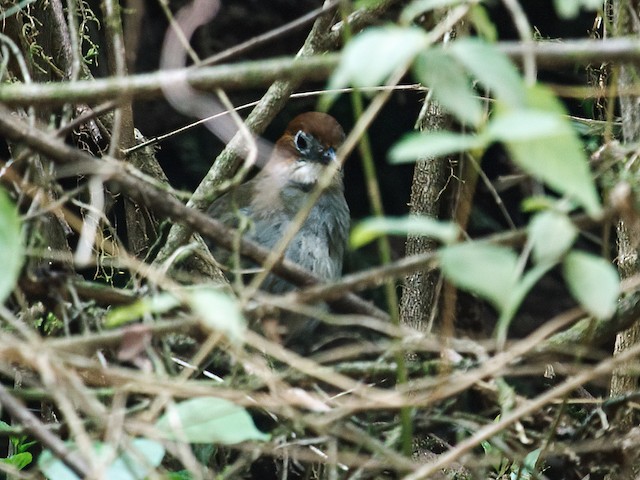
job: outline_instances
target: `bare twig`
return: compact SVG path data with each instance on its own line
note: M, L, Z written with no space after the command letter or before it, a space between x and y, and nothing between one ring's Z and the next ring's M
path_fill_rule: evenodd
M623 351L616 356L608 359L571 377L559 385L549 390L532 400L517 407L509 412L505 412L498 421L488 424L477 431L470 437L462 441L449 451L439 456L437 460L421 467L411 474L405 476L402 480L417 480L427 478L458 459L469 452L483 441L489 439L524 417L537 411L557 398L560 398L592 380L603 376L610 375L615 368L631 360L640 353L640 344L636 344Z

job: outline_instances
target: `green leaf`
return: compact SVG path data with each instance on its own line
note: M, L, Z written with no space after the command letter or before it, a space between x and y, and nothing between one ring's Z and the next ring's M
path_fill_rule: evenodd
M536 466L542 449L538 448L528 453L524 459L522 467L515 469L515 464L513 468L517 471L512 471L510 476L510 480L529 480L534 478L538 478Z
M203 325L210 330L222 332L231 342L240 343L244 340L246 328L246 321L238 305L237 301L216 287L209 285L203 285L188 289L188 303L192 311L199 315Z
M372 241L382 235L418 235L430 237L444 243L452 243L459 237L460 231L456 223L439 221L429 217L414 216L408 216L395 218L385 217L376 217L363 220L353 228L350 241L353 248L358 248Z
M571 127L560 115L550 112L531 110L518 110L496 114L487 126L486 133L492 140L504 142L512 142L534 140L540 139L542 137L552 137L561 133L566 134L571 132Z
M524 170L546 183L552 189L579 203L593 217L601 215L602 208L582 144L567 118L558 113L562 108L555 96L547 89L536 87L531 90L530 103L536 106L536 112L498 112L487 129L487 135L492 135L494 139L502 139L513 161ZM532 136L528 138L526 122L529 121ZM513 131L509 133L509 124Z
M571 247L575 241L578 231L566 215L555 211L549 210L537 214L530 222L528 228L528 235L533 247L533 257L536 263L541 264L557 263L562 257Z
M618 272L611 263L600 257L582 251L573 251L566 256L563 265L563 273L571 294L589 313L598 318L610 318L615 312L620 291L620 282Z
M17 210L15 206L4 189L0 186L0 263L2 266L2 273L0 276L0 303L4 302L5 300L13 290L19 277L24 257L24 251L22 243L21 224L20 218Z
M462 67L447 51L440 48L432 48L418 54L413 66L415 75L420 82L431 88L433 97L443 108L455 115L460 122L478 126L482 121L484 114L482 102L473 88L468 75Z
M420 15L436 9L455 6L460 4L469 3L470 0L413 0L403 11L400 17L400 23L407 24Z
M576 17L579 13L581 8L589 10L600 10L603 6L603 0L554 0L554 7L560 18L565 19L571 19Z
M164 447L158 442L143 438L135 439L131 442L134 453L124 452L118 456L108 470L107 478L111 479L134 480L147 478L151 470L160 465L165 453ZM140 456L145 462L139 461Z
M52 480L79 480L78 476L49 450L47 449L41 453L38 459L38 466L45 477Z
M436 132L416 133L412 133L407 135L393 146L389 153L390 163L405 163L414 162L420 159L425 159L443 156L463 151L484 148L487 144L486 137L473 135L461 134L445 131L434 131Z
M427 38L426 33L421 29L414 27L401 27L390 26L368 28L353 38L345 47L339 64L329 82L328 88L333 89L341 88L351 85L355 87L365 87L381 85L395 71L404 65L408 65L419 51L426 46ZM323 97L321 104L323 108L327 108L335 98L336 93Z
M8 424L7 422L0 420L0 432L15 432L19 431L19 429L15 427Z
M18 470L21 470L32 463L33 459L32 454L28 452L21 452L23 453L18 453L5 458L0 459L0 462L7 464L12 466Z
M499 349L503 347L506 341L509 326L523 301L526 296L537 282L554 266L550 263L545 263L536 265L525 273L511 288L507 304L502 310L496 325L495 330L496 341Z
M165 292L142 298L131 304L115 308L109 311L105 318L105 328L115 328L127 323L134 321L148 314L161 314L179 306L180 302L176 297L169 293Z
M519 73L509 58L494 46L477 38L463 38L451 43L449 47L451 54L461 63L488 89L493 93L496 98L512 108L522 107L526 101L526 89Z
M526 197L521 203L521 210L528 213L552 209L558 206L558 199L550 196L544 195L533 195L535 196ZM568 208L566 209L569 211L572 209Z
M114 458L111 464L109 464L104 478L111 480L142 480L148 477L151 470L160 465L165 452L164 447L158 442L143 438L139 438L131 441L132 452L122 452ZM49 450L44 450L38 459L38 465L43 474L51 480L76 480L80 478ZM109 444L96 441L93 445L94 452L99 459L113 458L113 447ZM66 443L72 453L77 451L77 445L71 442Z
M511 294L519 279L518 258L514 252L510 249L485 243L468 242L442 248L440 252L440 261L442 272L448 280L458 287L476 294L488 300L497 310L501 311L509 306Z
M251 417L244 408L223 399L210 397L201 397L184 401L169 409L155 424L158 429L167 439L185 441L191 443L212 443L229 445L249 440L267 441L271 436L258 430L255 426Z

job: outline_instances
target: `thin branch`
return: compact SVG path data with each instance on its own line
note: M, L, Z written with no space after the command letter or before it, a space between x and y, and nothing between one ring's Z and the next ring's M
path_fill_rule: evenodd
M333 0L322 6L286 24L250 39L209 57L199 62L191 68L219 63L222 61L247 52L256 47L264 44L276 38L284 36L315 20L320 16L334 9L342 0Z
M82 102L91 103L122 97L156 98L161 96L161 84L171 85L183 79L185 74L192 87L205 89L222 88L231 91L271 85L276 79L325 80L337 65L340 55L329 54L300 58L277 58L259 61L251 61L235 64L173 71L134 75L121 79L100 79L70 83L56 82L44 84L5 84L0 90L0 101L8 105L59 105L70 102ZM564 42L541 41L528 46L535 57L539 67L548 68L595 63L640 62L640 45L632 38L618 38L609 40L579 40ZM495 47L518 63L525 50L524 46L518 42L498 42Z
M549 390L509 412L504 412L500 419L481 428L470 437L458 443L455 447L438 457L436 461L425 465L409 475L405 476L402 480L416 480L428 478L469 452L483 441L487 440L503 431L508 427L526 416L534 413L557 398L560 398L592 380L608 375L617 367L631 360L640 353L640 344L635 344L627 350L623 351L616 356L608 359L571 377L556 387Z
M190 123L167 133L150 138L144 142L124 150L125 155L131 153L148 146L156 144L174 136L189 130L221 116L231 114L231 111L227 110ZM427 91L427 89L418 84L403 84L405 85L369 87L357 88L362 92L376 92L385 90L404 91ZM294 93L289 96L289 98L298 98L317 97L329 93L350 93L354 91L354 88L342 88L338 89L330 89L316 90ZM232 111L239 112L254 107L259 104L262 100L258 100L235 107ZM115 105L113 104L104 104L107 105ZM579 121L578 117L574 118Z

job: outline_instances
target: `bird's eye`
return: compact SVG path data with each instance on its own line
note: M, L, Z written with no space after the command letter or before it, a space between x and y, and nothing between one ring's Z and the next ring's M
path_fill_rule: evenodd
M295 136L294 138L294 142L297 149L301 152L306 151L309 147L309 142L302 131L298 131Z

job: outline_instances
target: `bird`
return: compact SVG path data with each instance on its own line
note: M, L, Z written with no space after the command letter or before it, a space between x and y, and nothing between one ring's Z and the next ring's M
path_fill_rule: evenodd
M249 221L244 237L272 250L277 245L289 228L296 214L309 203L311 195L321 177L330 165L338 161L336 154L345 137L344 130L335 118L328 114L320 112L307 112L299 115L289 122L282 136L278 139L264 168L253 178L215 200L206 212L228 226L236 228L243 216ZM350 212L345 198L342 170L337 168L330 182L311 209L309 214L285 250L284 256L325 281L335 280L341 276L350 223ZM301 351L309 347L317 321L291 313L281 313L280 326L284 333L279 337L283 344ZM272 294L280 294L293 290L295 286L273 274L268 274L260 289ZM224 261L225 255L213 246L209 245L215 258Z

